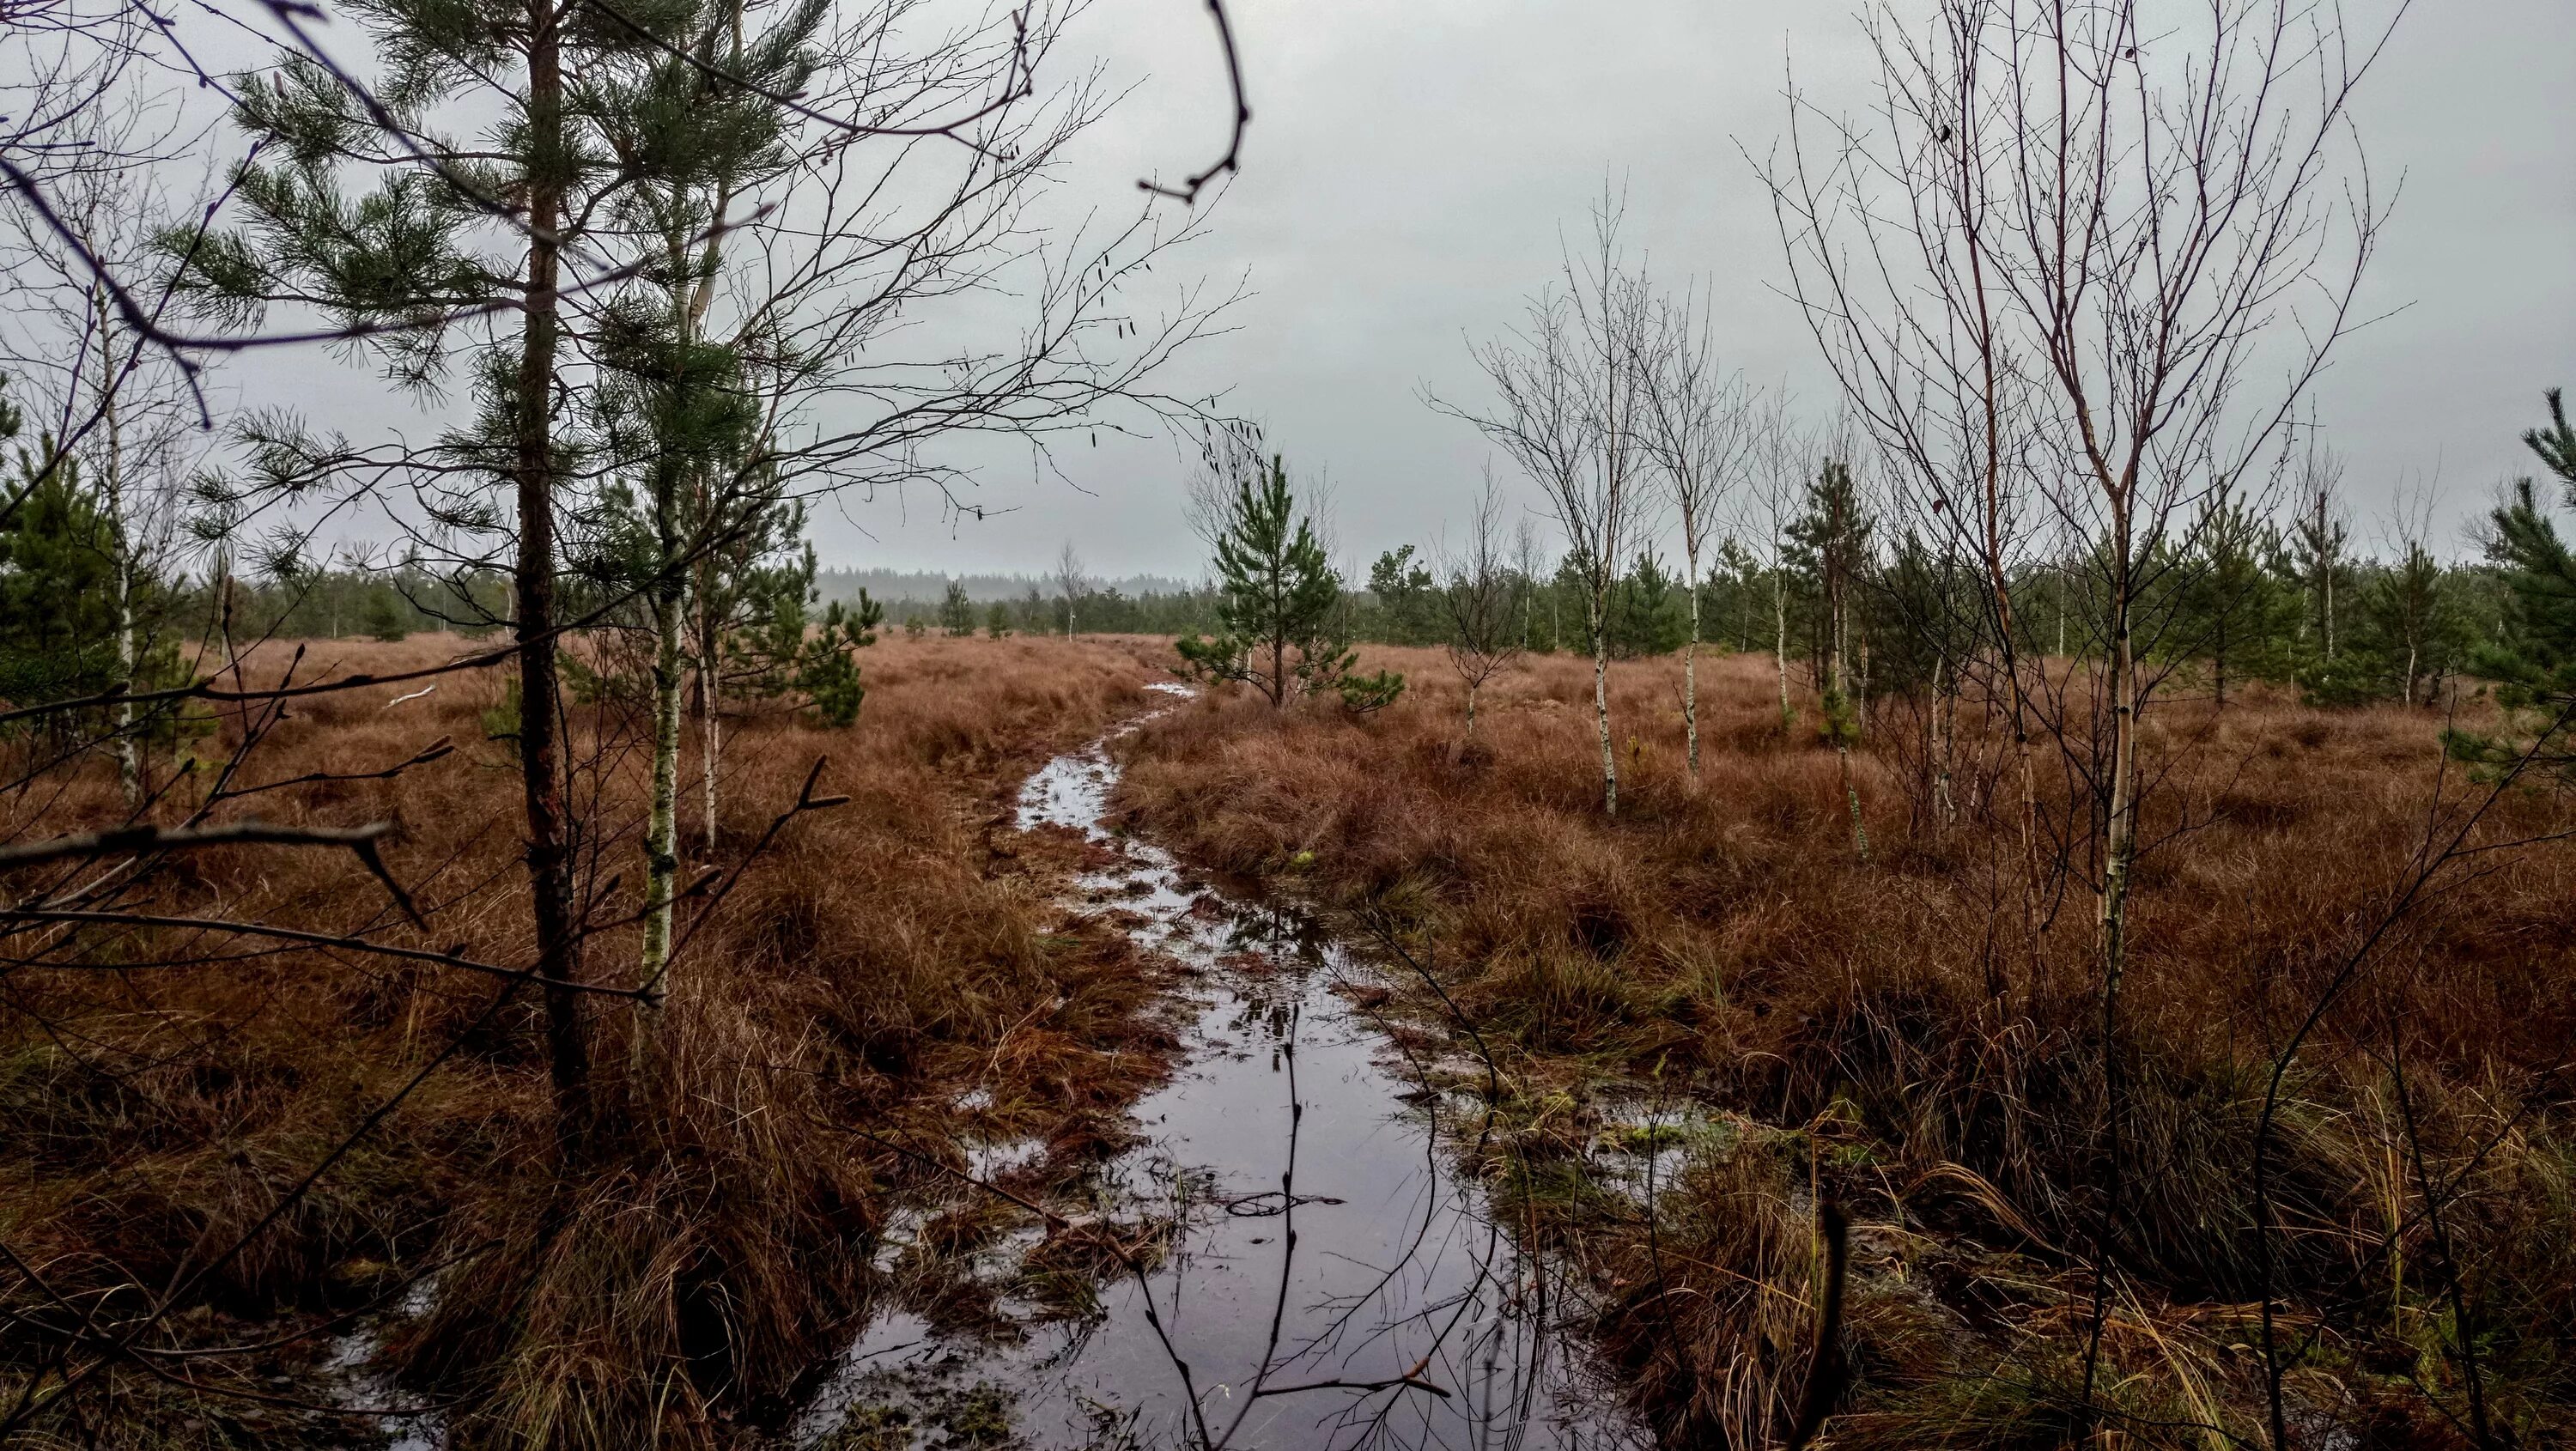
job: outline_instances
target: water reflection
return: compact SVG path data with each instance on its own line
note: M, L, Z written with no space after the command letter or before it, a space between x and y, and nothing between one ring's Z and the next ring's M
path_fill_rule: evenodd
M1068 1222L1055 1227L980 1195L1012 1221L968 1258L979 1295L910 1293L910 1304L870 1326L795 1431L799 1444L827 1449L1020 1443L1039 1448L1188 1445L1281 1448L1603 1448L1647 1445L1562 1327L1571 1286L1491 1219L1480 1185L1459 1176L1454 1145L1483 1131L1478 1103L1424 1091L1365 1013L1333 989L1349 966L1339 947L1296 911L1226 903L1193 888L1168 853L1118 836L1105 822L1116 767L1099 745L1052 761L1022 791L1020 821L1080 830L1110 861L1077 885L1083 901L1114 900L1135 912L1138 937L1205 972L1182 1068L1134 1111L1146 1139L1048 1207ZM915 1215L894 1233L886 1264L921 1264L939 1251L932 1220ZM986 1146L977 1164L1010 1163L1010 1146Z

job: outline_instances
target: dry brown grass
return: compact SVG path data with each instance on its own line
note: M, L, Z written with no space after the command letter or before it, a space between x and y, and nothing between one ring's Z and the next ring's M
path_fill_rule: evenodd
M1591 1253L1622 1305L1618 1337L1673 1435L1744 1441L1776 1433L1799 1369L1740 1287L1765 1284L1797 1303L1807 1260L1775 1223L1809 1182L1875 1208L1853 1321L1865 1369L1837 1444L2056 1444L2074 1433L2086 1277L2107 1163L2094 902L2079 877L2023 919L2016 777L1995 811L1936 828L1901 719L1888 719L1854 764L1872 851L1856 858L1835 755L1803 728L1783 737L1768 657L1702 659L1702 779L1683 768L1677 660L1613 667L1621 816L1601 816L1589 661L1539 658L1485 693L1477 750L1461 749L1461 692L1435 652L1373 650L1361 665L1402 669L1414 684L1401 704L1372 719L1215 698L1147 730L1125 781L1132 813L1205 867L1283 880L1391 923L1433 951L1465 1009L1511 1037L1525 1083L1661 1075L1770 1128L1745 1138L1764 1169L1729 1169L1675 1207L1659 1235ZM2576 1035L2576 852L2556 846L2480 859L2400 925L2297 1063L2274 1143L2297 1400L2383 1444L2456 1439L2464 1386L2388 1071L2393 1031L2480 1323L2482 1369L2500 1423L2527 1440L2567 1435L2576 1394L2576 1200L2559 1067ZM2249 1154L2269 1056L2385 912L2425 830L2441 720L2395 707L2324 713L2260 692L2216 715L2202 702L2160 706L2147 728L2160 780L2149 813L2123 1013L2121 1293L2105 1335L2105 1396L2142 1443L2208 1444L2204 1422L2259 1433L2245 1306L2256 1288ZM2564 829L2572 813L2554 793L2517 790L2488 819L2492 839ZM2043 753L2042 801L2069 799ZM2477 791L2452 772L2448 800Z
M126 1315L208 1266L377 1105L462 1034L463 1046L280 1221L212 1272L142 1344L250 1343L379 1302L433 1272L437 1307L393 1347L414 1383L460 1398L459 1443L597 1447L709 1444L774 1411L859 1308L874 1200L905 1165L851 1128L949 1153L949 1094L988 1080L999 1117L1059 1136L1095 1133L1156 1070L1151 977L1114 932L1052 921L1046 858L993 838L1021 773L1143 705L1148 651L1132 641L890 640L862 657L870 689L858 726L838 733L777 716L731 725L717 865L731 864L789 802L814 759L829 756L821 786L852 801L790 825L679 959L650 1075L624 1082L630 1011L601 1006L596 1051L624 1109L612 1146L570 1180L551 1173L544 1062L528 998L470 1034L495 997L492 981L456 971L170 930L92 932L51 954L126 971L20 967L0 976L0 1236L55 1293ZM430 910L431 936L404 926L364 871L332 854L245 849L200 853L157 878L148 910L351 932L517 965L531 957L516 769L506 744L485 743L477 715L502 699L501 675L443 676L434 696L389 706L415 686L370 686L302 701L251 757L251 779L382 769L447 734L459 751L392 780L301 785L226 810L296 823L397 822L389 865ZM129 1364L105 1366L41 1431L71 1443L104 1426L105 1445L238 1444L351 1435L350 1422L241 1398L312 1358L306 1341L265 1354L190 1363L203 1395ZM589 917L614 924L635 910L643 759L627 722L588 708L573 723ZM296 674L419 669L454 655L461 641L420 636L396 645L317 641ZM108 782L95 774L2 804L0 828L60 830L109 812ZM634 932L613 925L589 940L586 972L596 981L633 976ZM53 1347L14 1330L0 1364L2 1400ZM244 666L254 682L287 668L286 647L266 647ZM44 1310L30 1280L10 1278L9 1311ZM197 753L219 760L238 726L228 721ZM222 955L181 969L131 964Z

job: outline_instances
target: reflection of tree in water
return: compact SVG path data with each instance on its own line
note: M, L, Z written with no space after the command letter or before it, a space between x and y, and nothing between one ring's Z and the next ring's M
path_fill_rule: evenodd
M1336 1292L1314 1261L1338 1256L1330 1245L1308 1246L1298 1216L1307 1206L1342 1202L1297 1187L1306 1107L1296 1073L1315 967L1328 965L1324 942L1304 915L1273 906L1246 920L1236 939L1295 952L1294 975L1248 987L1229 1026L1266 1042L1291 1107L1278 1188L1238 1195L1224 1206L1232 1216L1278 1220L1270 1318L1258 1365L1247 1379L1227 1390L1231 1417L1198 1417L1190 1440L1212 1448L1236 1444L1267 1401L1331 1395L1332 1404L1315 1418L1338 1447L1526 1445L1528 1428L1557 1409L1544 1399L1570 1369L1552 1360L1561 1350L1550 1324L1551 1272L1487 1214L1473 1189L1451 1176L1436 1096L1428 1101L1418 1213L1392 1262L1370 1268L1363 1287ZM1292 1334L1291 1311L1321 1317L1321 1323ZM1175 1284L1169 1314L1177 1321L1182 1307ZM1490 1124L1475 1125L1480 1141Z
M1030 1238L1018 1276L993 1298L1018 1319L967 1338L919 1326L907 1363L949 1388L1008 1385L1015 1405L1005 1440L1014 1445L1317 1448L1542 1448L1645 1445L1566 1337L1568 1278L1536 1245L1535 1206L1516 1190L1490 1202L1481 1175L1492 1171L1494 1092L1450 1098L1406 1038L1332 990L1355 975L1351 957L1310 914L1282 900L1227 902L1220 922L1183 886L1175 863L1149 843L1123 842L1117 867L1086 882L1140 908L1139 940L1206 970L1214 987L1175 1081L1136 1110L1150 1142L1050 1191L984 1186L991 1194L1045 1193L1046 1204L1022 1198ZM883 1406L889 1383L871 1369L843 1383L841 1403ZM921 1446L983 1445L916 1415L901 1423ZM894 1357L907 1327L890 1321L871 1328L860 1353ZM1088 1274L1088 1294L1036 1282ZM1083 779L1076 792L1105 799L1109 782ZM1496 1223L1497 1203L1532 1222ZM1050 801L1052 820L1077 802ZM840 1430L866 1418L844 1410Z

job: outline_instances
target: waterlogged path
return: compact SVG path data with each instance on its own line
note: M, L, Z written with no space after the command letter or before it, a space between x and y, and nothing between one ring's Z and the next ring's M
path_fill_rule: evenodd
M1459 1177L1458 1143L1480 1132L1482 1106L1426 1091L1391 1040L1335 986L1361 976L1343 950L1297 915L1252 908L1194 889L1170 854L1107 827L1117 768L1104 741L1052 761L1023 787L1018 823L1078 830L1093 849L1075 901L1125 908L1139 942L1194 969L1193 1016L1174 1078L1133 1110L1145 1141L1110 1161L1078 1195L1050 1194L1055 1229L1012 1209L1013 1228L965 1255L986 1296L976 1314L889 1312L865 1331L794 1430L797 1445L822 1451L888 1451L915 1446L1350 1448L1625 1448L1649 1445L1560 1324L1561 1278L1490 1219L1479 1185ZM884 1265L932 1253L936 1220L920 1215L889 1230ZM1005 1143L977 1147L969 1171L1004 1179L1039 1148ZM1086 1267L1069 1287L1063 1265Z

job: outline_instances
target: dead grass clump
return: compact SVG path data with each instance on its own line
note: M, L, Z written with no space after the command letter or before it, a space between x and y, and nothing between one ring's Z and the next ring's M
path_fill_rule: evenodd
M570 1182L524 1175L503 1198L478 1200L447 1227L451 1245L486 1244L438 1278L430 1310L394 1346L394 1358L417 1383L464 1399L450 1436L460 1446L614 1446L705 1443L733 1419L775 1415L802 1372L820 1361L862 1301L877 1184L869 1156L834 1129L818 1080L762 1062L776 1040L730 1004L691 1007L692 1022L665 1024L656 1085L604 1162Z
M1656 1235L1621 1238L1615 1259L1592 1263L1592 1278L1622 1287L1603 1307L1603 1344L1629 1372L1632 1389L1667 1445L1775 1445L1793 1422L1814 1337L1814 1291L1821 1259L1808 1216L1792 1206L1792 1169L1781 1142L1761 1139L1693 1158L1684 1187L1672 1196L1680 1210L1659 1222Z

